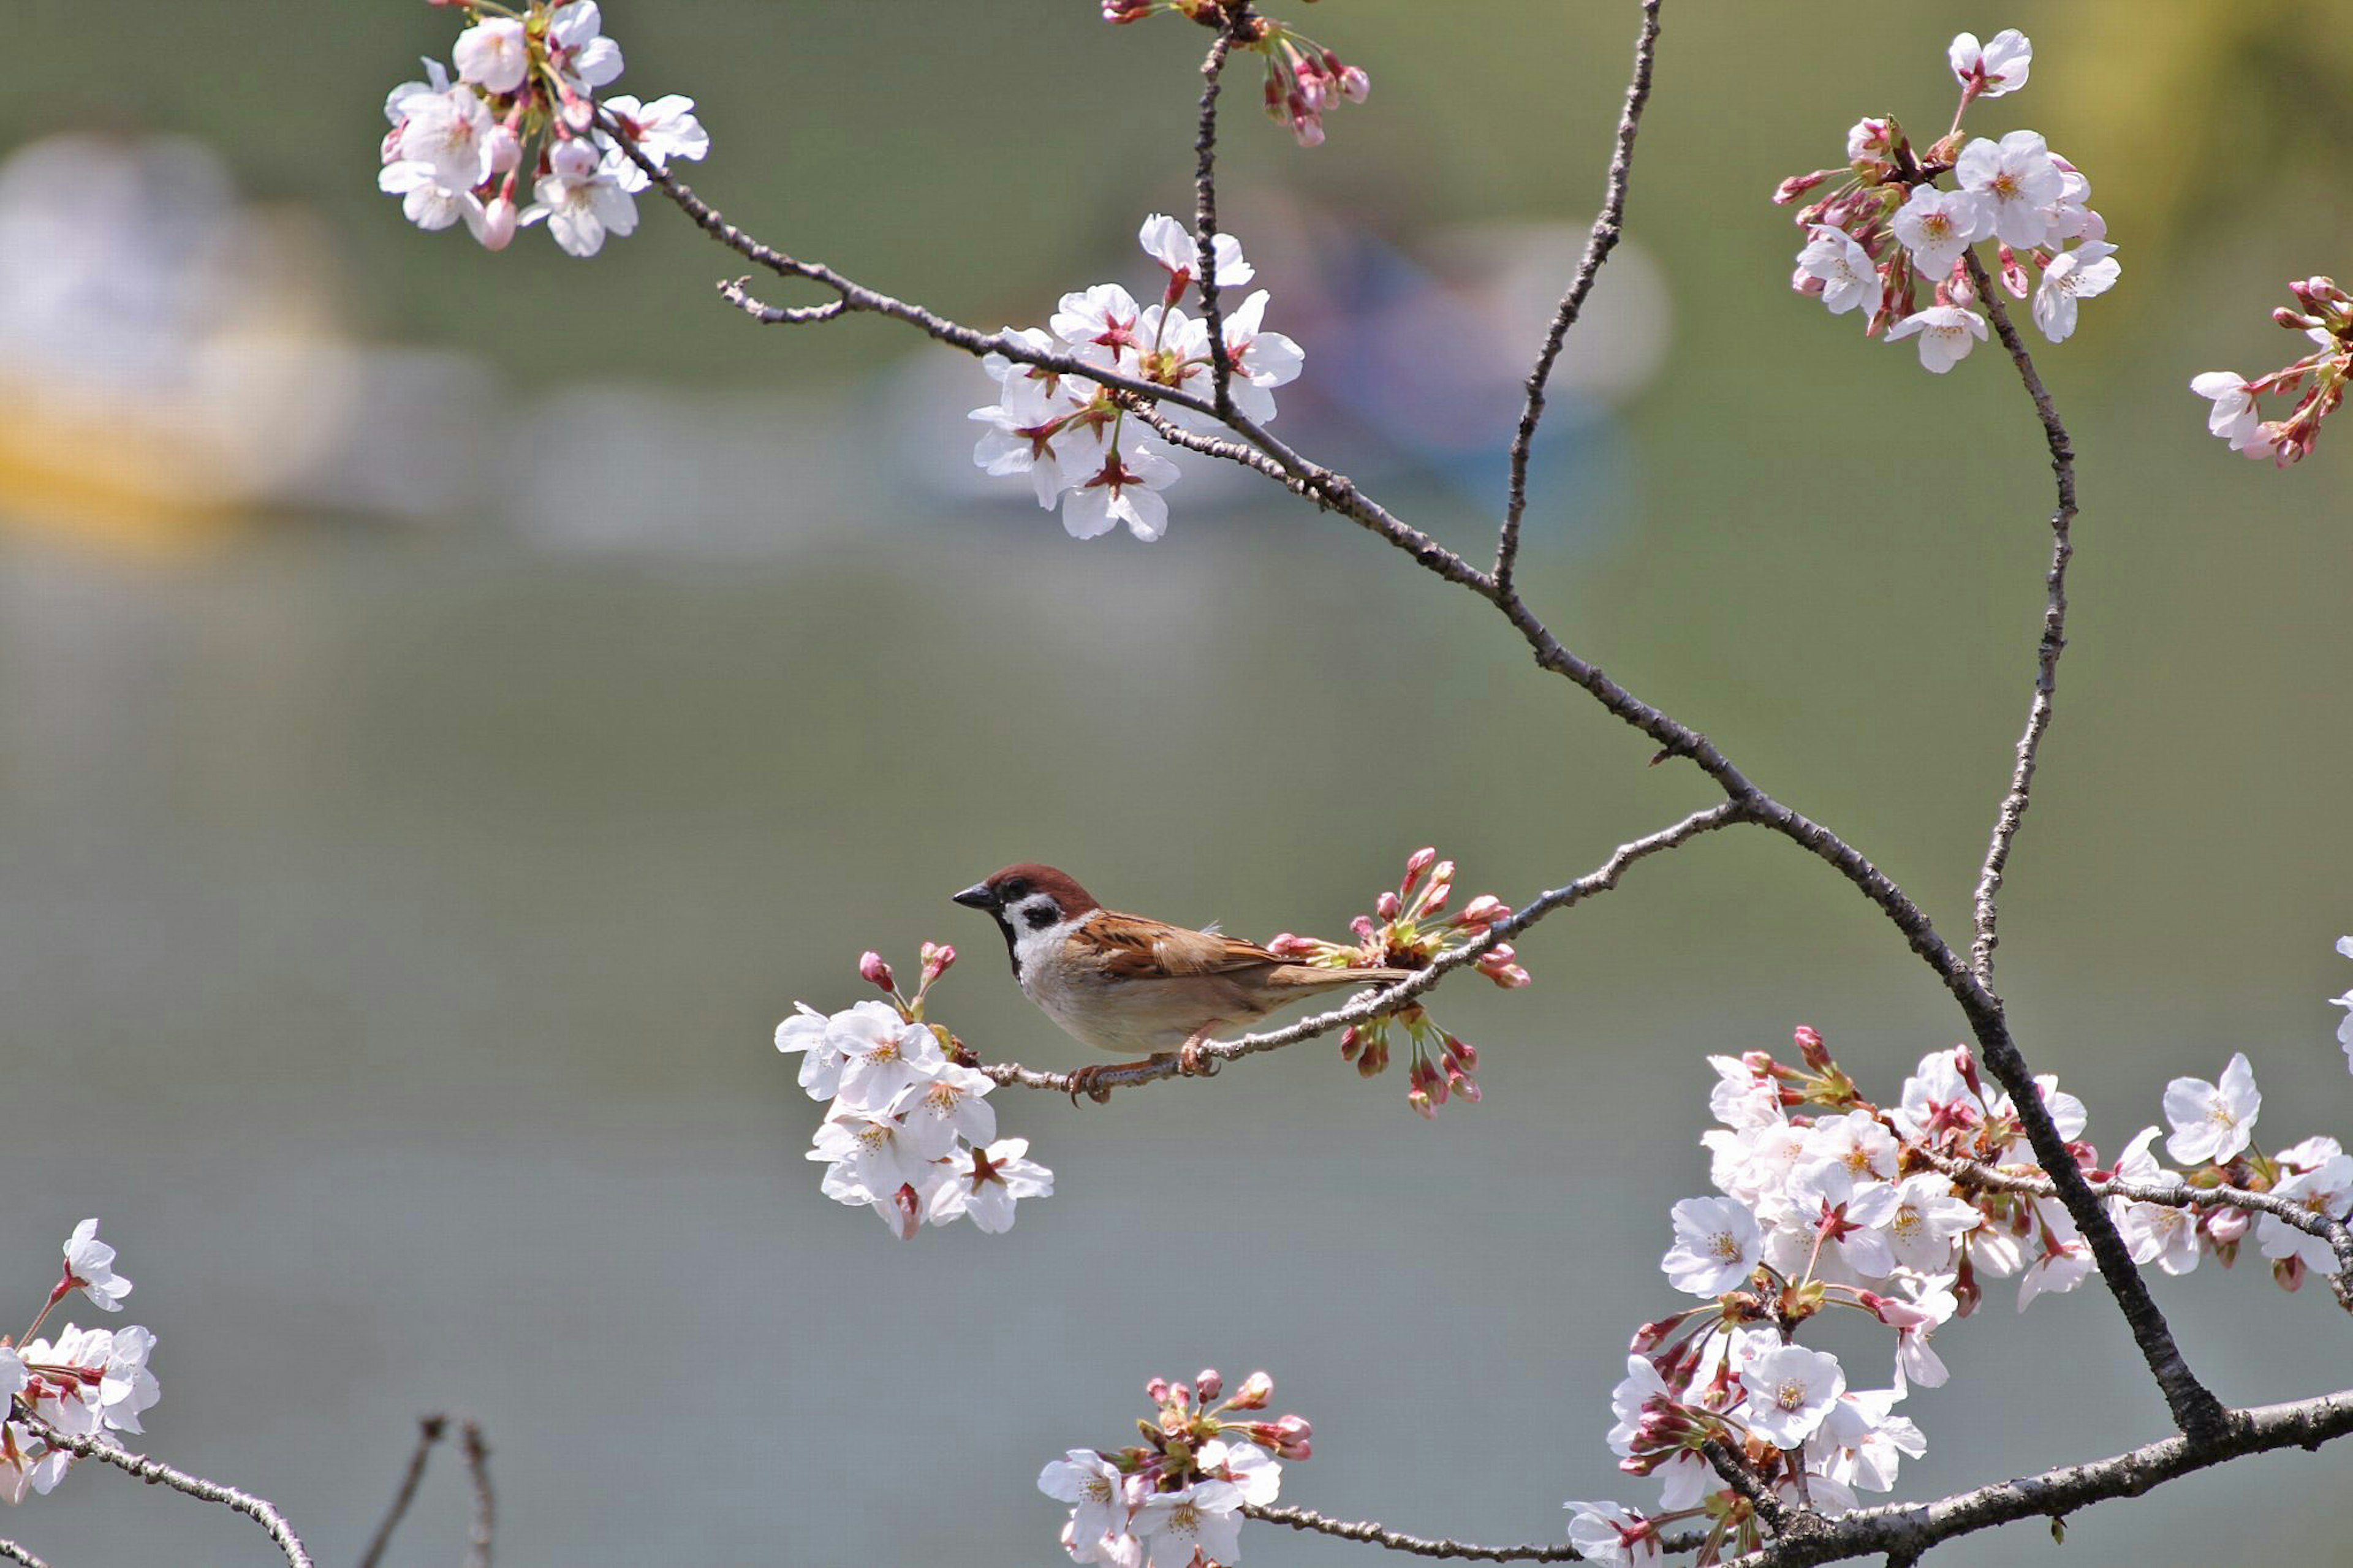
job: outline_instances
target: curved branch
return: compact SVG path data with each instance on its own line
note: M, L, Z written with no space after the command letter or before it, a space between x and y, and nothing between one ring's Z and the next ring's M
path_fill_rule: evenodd
M1402 1010L1451 973L1472 963L1491 946L1516 935L1550 913L1615 888L1626 870L1637 861L1674 847L1741 818L1743 811L1738 802L1726 801L1692 815L1665 829L1623 844L1595 871L1541 895L1461 945L1450 950L1409 979L1384 989L1367 990L1339 1008L1306 1018L1282 1029L1203 1045L1198 1054L1202 1059L1219 1063L1293 1045L1351 1025ZM1178 1076L1181 1068L1173 1057L1107 1070L1094 1076L1093 1085L1106 1089L1147 1083ZM984 1065L981 1068L998 1083L1069 1093L1072 1088L1068 1075L1042 1072L1008 1062Z
M47 1444L122 1470L150 1484L160 1484L202 1500L216 1503L245 1515L262 1526L291 1568L312 1568L312 1560L301 1541L278 1509L268 1500L245 1491L198 1478L92 1436L70 1436L22 1409L12 1418L35 1432Z
M1525 383L1525 402L1511 449L1508 498L1493 575L1500 593L1511 592L1526 501L1527 472L1535 437L1545 410L1546 385L1567 333L1576 321L1601 268L1620 238L1635 140L1651 89L1659 29L1659 0L1642 0L1642 20L1635 48L1635 60L1616 135L1602 207L1591 226L1583 257L1555 313L1536 361Z
M447 1431L448 1417L440 1414L420 1418L418 1439L386 1512L358 1559L356 1568L376 1568L394 1534L415 1499L427 1468L431 1449L441 1441Z
M465 1568L491 1568L495 1519L495 1500L489 1472L490 1450L479 1424L469 1419L461 1426L461 1443L473 1495L473 1508L470 1522Z
M1645 702L1561 643L1510 584L1502 584L1390 513L1343 476L1304 458L1237 411L1221 417L1208 400L1033 349L1010 332L986 334L859 284L820 264L797 260L747 236L647 157L607 116L602 121L624 152L670 199L714 238L768 269L827 287L848 310L880 314L914 325L929 336L976 355L996 354L1219 419L1314 496L1410 554L1420 567L1494 604L1527 641L1540 667L1570 679L1617 717L1658 742L1658 758L1686 756L1722 788L1737 816L1767 826L1831 864L1875 903L1938 975L1968 1017L1989 1070L2013 1095L2025 1133L2084 1237L2178 1423L2185 1431L2215 1436L2226 1412L2190 1371L2104 1206L2087 1189L2034 1086L2032 1072L2010 1035L2000 997L1950 949L1925 911L1853 847L1754 785L1702 732ZM1316 1022L1324 1030L1391 1009L1435 981L1425 974ZM1277 1047L1307 1036L1286 1031L1225 1044L1231 1056ZM997 1081L1067 1089L1067 1079L1008 1066ZM1101 1088L1170 1076L1174 1066L1100 1076Z
M2052 718L2057 666L2066 645L2066 574L2073 553L2071 529L2077 511L2073 454L2068 433L2022 340L1974 250L1965 252L1971 278L2035 407L2050 450L2056 486L2056 509L2051 520L2052 555L2046 575L2046 604L2038 651L2038 668L2026 727L2015 749L2015 763L2010 785L2000 804L1974 896L1975 939L1972 945L1971 967L1981 984L1992 985L1997 931L1997 901L2010 849L2028 807L2040 745Z
M19 1564L24 1568L48 1568L48 1564L27 1549L11 1540L0 1539L0 1558Z
M2353 1434L2353 1390L2297 1402L2232 1412L2222 1435L2206 1440L2181 1434L2097 1462L2060 1468L1921 1504L1894 1504L1864 1509L1831 1519L1810 1516L1806 1527L1756 1552L1730 1561L1726 1568L1800 1568L1854 1557L1885 1555L1901 1563L1958 1536L2031 1518L2058 1519L2094 1502L2143 1494L2164 1483L2235 1458L2292 1447L2313 1448Z

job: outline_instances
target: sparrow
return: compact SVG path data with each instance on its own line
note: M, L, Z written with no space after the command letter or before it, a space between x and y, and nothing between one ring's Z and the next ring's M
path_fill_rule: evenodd
M1023 992L1065 1031L1093 1049L1144 1057L1121 1067L1157 1066L1174 1055L1187 1074L1215 1070L1198 1053L1219 1028L1245 1028L1294 1001L1343 989L1360 990L1406 980L1413 971L1394 968L1334 969L1300 964L1238 938L1105 909L1070 876L1044 864L1017 863L952 896L955 902L991 914L1004 935L1014 976ZM1072 1099L1082 1091L1101 1102L1110 1096L1098 1079L1118 1068L1093 1065L1072 1073Z

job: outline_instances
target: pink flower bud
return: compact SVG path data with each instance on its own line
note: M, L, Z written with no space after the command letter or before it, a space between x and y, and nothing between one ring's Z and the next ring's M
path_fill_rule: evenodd
M1222 1377L1215 1368L1206 1368L1198 1373L1195 1382L1199 1396L1205 1404L1217 1399L1222 1392Z
M1474 1045L1449 1034L1446 1038L1450 1051L1466 1071L1476 1070L1480 1054Z
M1360 1038L1357 1026L1351 1025L1343 1031L1339 1045L1340 1053L1344 1060L1356 1060L1360 1048Z
M875 952L870 950L861 955L859 969L861 978L886 993L895 992L894 977L890 965Z
M1396 921L1402 911L1402 904L1397 893L1384 890L1378 897L1376 903L1376 914L1383 921Z
M1254 1372L1248 1376L1229 1403L1229 1408L1237 1410L1257 1410L1264 1407L1271 1396L1273 1384L1270 1374L1261 1370Z
M1775 205L1788 205L1793 204L1801 196L1820 185L1827 177L1827 171L1818 171L1811 174L1791 176L1781 181L1776 189L1772 200Z
M1974 1094L1983 1098L1983 1089L1974 1054L1966 1044L1955 1047L1955 1066L1958 1075Z
M1455 918L1457 925L1482 929L1489 925L1509 919L1513 912L1510 907L1493 895L1481 895L1465 907Z
M469 230L484 248L495 253L507 248L513 239L519 224L520 213L512 197L501 195L485 204L479 220L469 215Z
M1409 1090L1408 1098L1409 1108L1418 1115L1426 1120L1434 1120L1435 1110L1429 1095L1419 1087Z
M2031 280L2024 266L2009 245L2003 244L1999 248L2000 276L2004 286L2014 299L2024 300L2031 289Z
M1349 101L1359 103L1366 102L1369 95L1369 76L1361 67L1347 66L1341 68L1338 74L1340 91Z
M2284 1289L2291 1292L2296 1291L2304 1281L2306 1267L2301 1257L2293 1256L2274 1261L2273 1269L2275 1281Z
M1433 847L1425 847L1412 853L1407 863L1406 876L1400 890L1409 893L1421 877L1437 859L1437 852Z
M1478 1104L1484 1097L1476 1080L1458 1068L1449 1070L1448 1081L1453 1092L1469 1103Z
M1351 931L1360 941L1368 942L1372 941L1376 935L1377 928L1369 917L1357 916L1351 921Z
M887 1216L898 1237L902 1240L911 1239L916 1235L922 1222L923 1202L912 1185L903 1184L892 1196L893 1213Z
M1810 1026L1799 1026L1794 1032L1794 1040L1799 1050L1803 1060L1810 1066L1820 1070L1831 1066L1831 1059L1820 1034Z
M921 949L923 980L927 984L937 979L956 963L957 952L953 945L935 945L925 942Z
M2209 1212L2205 1223L2206 1229L2217 1243L2226 1244L2234 1243L2243 1238L2252 1222L2252 1216L2247 1211L2232 1208L2218 1208Z
M1189 1407L1192 1403L1193 1389L1182 1381L1170 1385L1170 1404L1179 1407Z
M1170 1385L1165 1378L1155 1376L1147 1382L1145 1391L1148 1399L1156 1405L1166 1404L1170 1392Z

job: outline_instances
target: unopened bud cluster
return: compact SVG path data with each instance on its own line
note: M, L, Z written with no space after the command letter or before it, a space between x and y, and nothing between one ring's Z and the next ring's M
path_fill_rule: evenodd
M2191 379L2191 390L2211 401L2209 431L2251 458L2269 458L2283 468L2306 455L2316 443L2321 421L2342 404L2348 377L2353 377L2353 300L2327 277L2314 277L2287 285L2297 304L2274 311L2276 324L2303 335L2316 346L2315 351L2253 381L2225 371L2206 372ZM2259 401L2267 396L2296 399L2284 417L2263 419Z
M1269 118L1290 130L1302 146L1314 147L1324 142L1323 112L1343 101L1363 103L1369 95L1369 75L1289 25L1245 12L1249 7L1221 0L1103 0L1103 20L1119 25L1134 23L1158 13L1173 14L1229 34L1239 47L1260 53L1267 61L1262 97Z
M395 88L385 106L392 129L382 142L379 189L402 197L405 216L423 229L438 230L461 221L486 249L503 250L519 228L543 221L561 247L576 258L596 255L608 234L628 235L637 225L634 195L647 187L648 176L621 149L622 137L659 169L672 156L700 160L710 146L691 99L671 95L644 103L627 94L596 99L596 92L618 78L624 65L619 47L603 33L596 0L531 0L520 8L480 0L461 6L470 24L453 47L456 80L441 60L426 59L427 79ZM528 171L532 203L520 206L519 188Z
M870 1206L902 1238L912 1238L924 1222L942 1226L967 1216L982 1232L1001 1233L1012 1226L1018 1200L1051 1194L1053 1173L1028 1157L1027 1139L997 1139L995 1107L986 1099L996 1085L947 1028L923 1019L929 991L956 961L955 948L925 942L919 952L921 984L912 997L901 994L892 967L873 951L860 956L859 976L885 994L827 1016L803 1005L776 1030L776 1048L802 1056L798 1081L812 1098L831 1101L807 1158L827 1163L821 1190L842 1204Z
M2078 1286L2094 1268L2089 1247L2057 1198L1986 1189L1965 1179L1965 1164L2041 1177L2013 1101L1987 1079L1967 1047L1930 1053L1884 1110L1864 1099L1814 1029L1799 1028L1796 1066L1761 1051L1718 1058L1711 1108L1721 1127L1704 1135L1717 1194L1672 1205L1674 1244L1661 1261L1670 1284L1704 1301L1641 1326L1633 1336L1608 1440L1623 1471L1660 1482L1658 1507L1645 1512L1610 1502L1572 1503L1571 1542L1590 1560L1622 1563L1656 1557L1663 1527L1686 1521L1703 1531L1700 1565L1760 1548L1766 1540L1751 1502L1723 1479L1704 1450L1728 1450L1782 1503L1835 1514L1856 1507L1856 1490L1892 1490L1901 1459L1926 1452L1920 1427L1894 1411L1914 1387L1941 1387L1949 1371L1930 1342L1937 1328L1980 1304L1986 1277L2021 1276L2018 1305ZM2260 1098L2243 1054L2215 1082L2179 1078L2165 1091L2168 1152L2187 1173L2158 1167L2149 1151L2160 1129L2143 1129L2111 1171L2084 1142L2086 1109L2047 1076L2035 1080L2044 1109L2089 1178L2268 1190L2331 1220L2353 1214L2353 1162L2331 1138L2312 1138L2266 1158L2252 1142ZM2336 1267L2328 1242L2273 1215L2115 1198L2108 1208L2136 1262L2180 1274L2208 1250L2227 1263L2251 1226L2281 1282L2293 1289L2307 1268ZM1847 1310L1895 1331L1888 1385L1855 1390L1837 1356L1797 1343L1801 1331L1830 1309Z
M0 1336L0 1394L8 1407L5 1424L0 1424L0 1500L18 1504L29 1491L47 1495L77 1457L71 1450L48 1439L45 1428L65 1436L110 1441L112 1431L142 1432L139 1416L161 1397L157 1380L147 1366L157 1339L137 1324L115 1330L79 1327L69 1321L50 1338L40 1333L52 1310L77 1290L101 1311L117 1312L133 1284L115 1271L116 1250L97 1238L98 1219L83 1220L63 1246L64 1271L26 1332L15 1341Z
M1359 915L1351 922L1356 942L1345 944L1284 932L1266 944L1276 954L1314 965L1337 969L1426 968L1444 952L1485 935L1489 928L1509 919L1514 911L1493 895L1480 895L1452 915L1446 912L1454 890L1455 864L1426 847L1410 856L1398 888L1378 894L1372 915ZM1347 1027L1341 1036L1340 1054L1368 1079L1385 1070L1389 1062L1391 1026L1404 1029L1410 1046L1408 1103L1427 1119L1452 1097L1476 1103L1482 1096L1475 1077L1480 1055L1472 1045L1437 1026L1419 1002L1389 1014ZM1529 985L1531 977L1507 942L1492 942L1475 958L1472 966L1502 988Z
M1861 309L1866 333L1894 342L1915 337L1922 365L1944 374L1989 336L1967 260L1975 245L1997 242L1995 275L2013 299L2033 298L2032 319L2051 342L2063 342L2076 329L2079 300L2106 292L2120 276L2102 216L2089 206L2090 183L2073 163L2049 150L2041 133L2021 129L1995 140L1962 136L1961 119L1977 99L2003 97L2025 86L2033 55L2030 39L2007 29L1981 46L1974 35L1959 34L1948 48L1948 62L1961 92L1950 132L1929 146L1917 147L1894 118L1865 118L1849 130L1846 165L1790 177L1777 189L1775 202L1799 207L1795 220L1809 236L1791 281L1797 291L1820 298L1833 315ZM1938 186L1948 174L1956 188Z
M1298 1415L1254 1419L1271 1398L1272 1381L1265 1372L1253 1373L1223 1401L1224 1379L1215 1369L1204 1369L1190 1384L1155 1376L1145 1387L1155 1413L1137 1422L1139 1443L1115 1450L1073 1449L1043 1468L1038 1481L1042 1493L1072 1506L1060 1540L1072 1561L1129 1568L1220 1568L1237 1562L1243 1508L1273 1503L1281 1489L1281 1461L1306 1459L1312 1453L1312 1426Z

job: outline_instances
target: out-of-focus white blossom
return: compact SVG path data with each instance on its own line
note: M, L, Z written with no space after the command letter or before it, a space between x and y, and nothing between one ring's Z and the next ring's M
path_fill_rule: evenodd
M1981 46L1976 35L1966 32L1957 35L1948 47L1948 60L1955 78L1972 97L1993 98L2004 96L2027 85L2033 54L2031 40L2017 29L2003 29Z

